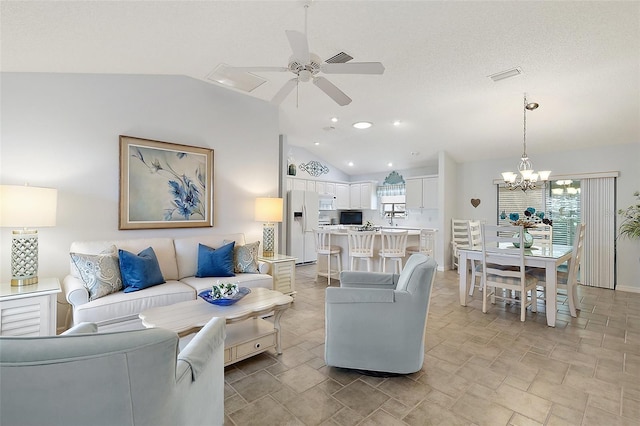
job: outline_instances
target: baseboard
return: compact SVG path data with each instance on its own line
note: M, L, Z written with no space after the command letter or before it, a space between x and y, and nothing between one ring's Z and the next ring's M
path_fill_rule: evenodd
M626 286L617 285L615 289L617 291L627 292L636 293L640 293L640 288L636 287Z

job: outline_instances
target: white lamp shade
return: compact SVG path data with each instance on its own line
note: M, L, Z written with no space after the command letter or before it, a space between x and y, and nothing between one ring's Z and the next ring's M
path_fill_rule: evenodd
M56 222L57 204L57 189L27 186L11 185L0 185L0 226L4 227L23 228L30 228L55 226Z
M511 183L515 182L516 176L516 174L512 172L503 172L502 175L505 182L511 182Z
M270 223L277 222L282 222L283 218L283 198L256 198L255 207L255 220L261 222L266 222Z
M538 173L540 180L545 181L547 181L548 180L551 173L551 171L539 171Z

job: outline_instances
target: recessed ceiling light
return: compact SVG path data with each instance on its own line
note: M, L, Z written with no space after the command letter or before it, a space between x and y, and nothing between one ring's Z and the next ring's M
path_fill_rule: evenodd
M338 118L336 117L332 117L331 120L331 122L335 123L338 122Z
M315 142L314 145L318 146L321 144L319 142Z
M373 123L365 121L361 121L359 122L353 123L353 127L357 129L367 129L371 127Z
M393 123L393 125L397 127L398 126L400 126L401 122L400 120L395 120Z
M390 162L386 165L388 165L388 167L392 167L394 165Z
M348 166L352 167L353 165L354 167L354 164L351 160L349 163L348 161Z

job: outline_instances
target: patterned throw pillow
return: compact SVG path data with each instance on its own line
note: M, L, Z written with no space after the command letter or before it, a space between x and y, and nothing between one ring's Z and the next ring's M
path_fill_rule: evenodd
M116 246L113 246L97 255L93 255L74 253L70 253L71 258L78 271L81 278L90 295L90 300L95 300L106 295L120 291L123 287L119 265L117 250Z
M234 265L235 273L259 273L258 268L258 260L257 260L260 241L259 241L241 246L236 246L234 252Z

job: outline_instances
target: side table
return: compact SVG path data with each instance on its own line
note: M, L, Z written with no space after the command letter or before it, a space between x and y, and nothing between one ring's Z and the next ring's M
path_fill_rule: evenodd
M274 254L273 256L265 257L258 257L258 260L267 263L269 266L269 270L268 274L273 277L273 289L287 295L294 296L295 294L295 259L297 258L281 254Z
M40 278L37 284L16 287L11 286L9 282L0 284L0 335L7 336L51 336L56 334L57 293L62 292L58 278Z

